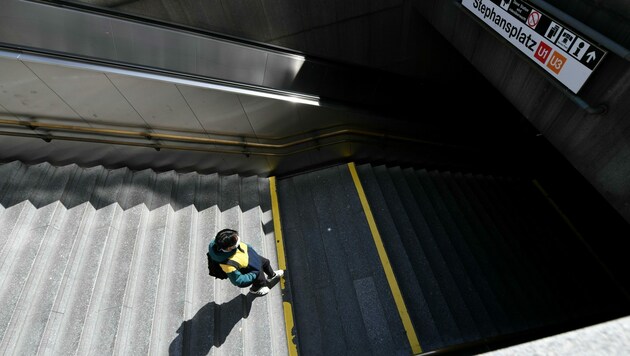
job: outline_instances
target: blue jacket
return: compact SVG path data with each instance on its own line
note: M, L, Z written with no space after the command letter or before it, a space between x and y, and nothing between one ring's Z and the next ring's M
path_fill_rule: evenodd
M232 251L228 252L221 251L217 248L215 248L215 242L213 239L209 245L209 252L212 259L221 264L221 268L226 272L229 279L235 286L242 287L250 286L256 278L262 269L262 261L260 255L249 245L243 242L241 242L238 248ZM236 268L233 266L221 263L226 261L229 259L239 264L240 268Z

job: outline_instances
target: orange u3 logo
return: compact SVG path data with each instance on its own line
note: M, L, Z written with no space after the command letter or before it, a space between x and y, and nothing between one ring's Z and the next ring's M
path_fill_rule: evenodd
M563 56L556 51L552 55L548 63L547 62L547 67L555 73L558 74L566 62L566 57Z

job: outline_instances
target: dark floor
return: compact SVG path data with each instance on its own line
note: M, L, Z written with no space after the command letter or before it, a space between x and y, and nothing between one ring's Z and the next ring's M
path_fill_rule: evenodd
M627 314L628 303L611 278L549 202L528 177L501 176L361 164L357 169L423 351L430 351L508 337L520 341ZM376 354L389 343L408 342L403 338L399 320L386 319L394 309L367 224L346 165L340 165L280 180L278 188L295 314L300 354L311 355L324 353L343 354ZM408 349L396 349L402 353L409 353Z

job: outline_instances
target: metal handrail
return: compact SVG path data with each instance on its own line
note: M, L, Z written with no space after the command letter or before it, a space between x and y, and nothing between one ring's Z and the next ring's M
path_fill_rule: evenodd
M43 129L47 133L25 133L6 131L0 131L0 135L31 137L39 138L49 142L53 140L63 140L115 144L134 146L149 147L159 150L168 149L253 155L272 156L285 156L336 144L351 142L366 142L349 139L337 140L333 142L322 143L318 142L323 139L347 135L369 137L383 140L446 147L469 150L474 148L424 140L415 138L370 131L361 129L345 128L330 132L322 133L305 138L298 139L284 143L262 143L246 140L240 136L238 140L221 139L140 131L89 127L28 121L0 119L0 125L24 127L33 130ZM57 131L105 136L124 137L132 139L145 139L151 142L137 142L109 139L105 140L73 136L51 135L49 131ZM196 144L240 147L244 150L223 150L210 147L197 147L167 144L155 140ZM270 151L281 150L309 143L316 144L309 147L286 152L275 153ZM269 151L255 151L250 149L266 149ZM215 133L206 133L211 135Z
M88 138L73 136L55 136L33 133L23 133L7 131L0 131L0 135L36 138L49 142L53 140L73 141L95 143L112 144L128 146L152 148L158 151L166 149L213 153L236 154L242 154L248 156L256 156L279 157L287 156L308 151L320 149L329 146L348 142L355 143L360 142L357 140L341 140L330 142L288 152L279 153L269 152L264 152L241 150L223 150L205 146L205 147L182 146L157 143L149 143L114 140L108 140L92 138Z

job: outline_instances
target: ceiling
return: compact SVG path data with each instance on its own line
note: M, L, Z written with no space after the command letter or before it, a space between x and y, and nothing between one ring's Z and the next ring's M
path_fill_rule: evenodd
M427 142L483 146L501 139L487 130L488 125L506 125L498 114L515 111L406 1L376 1L339 4L331 2L325 11L303 3L254 2L252 6L241 6L236 2L183 3L155 1L101 1L79 8L57 0L52 7L38 2L4 0L4 10L0 17L0 101L1 119L19 121L23 125L2 125L3 132L15 133L15 137L4 137L3 159L36 159L66 164L71 158L85 165L100 164L136 168L250 171L259 174L297 169L329 162L351 154L357 157L396 157L381 138L342 134L322 141L318 135L349 127L395 135L404 135ZM182 155L151 150L160 141L124 137L125 142L147 148L94 146L80 157L72 144L60 141L65 137L42 125L32 130L34 123L122 130L214 139L240 140L251 143L284 143L307 138L309 143L261 157L250 157L256 150L246 146L237 153L215 154L225 148L206 142L203 150L214 149L214 155L194 151L184 160ZM466 116L485 112L466 94L470 89L498 97L495 121L476 122L460 119L460 107L466 108ZM317 150L287 158L286 154L306 146ZM95 137L84 130L74 130L72 136L87 140ZM291 102L295 98L315 100L315 106ZM35 135L43 140L21 139ZM450 105L454 97L461 105ZM462 129L453 133L454 124ZM101 6L95 13L92 5Z
M328 109L296 104L289 102L237 94L163 81L117 74L5 58L0 60L0 109L18 119L34 118L40 121L67 121L75 124L95 127L112 125L150 129L158 131L182 131L201 135L222 134L243 135L252 137L291 134L296 131L291 126L298 120L306 127L312 127L316 125L331 126L340 122L353 119L352 115ZM314 111L326 111L325 115L313 115ZM275 119L279 119L280 125L272 124Z
M421 78L430 78L442 81L457 80L473 75L466 62L454 54L453 50L413 7L413 1L406 0L324 1L274 1L261 0L244 2L238 1L211 1L113 0L82 0L76 1L56 2L85 5L134 18L150 19L156 22L214 34L227 38L233 38L327 60L383 70L394 73Z

